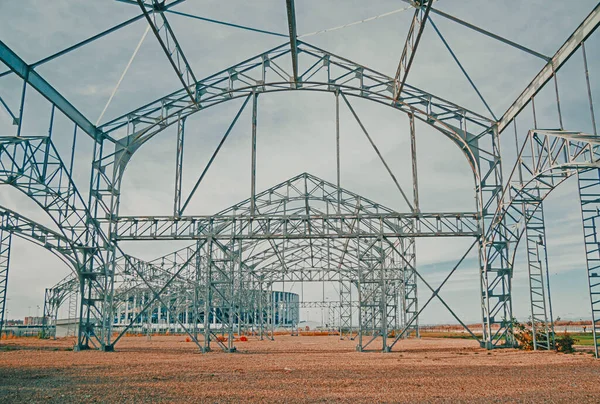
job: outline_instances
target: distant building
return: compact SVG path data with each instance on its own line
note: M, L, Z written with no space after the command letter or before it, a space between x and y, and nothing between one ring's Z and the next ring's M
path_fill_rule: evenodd
M39 326L43 325L43 317L29 316L28 316L24 318L24 320L23 325L28 326Z

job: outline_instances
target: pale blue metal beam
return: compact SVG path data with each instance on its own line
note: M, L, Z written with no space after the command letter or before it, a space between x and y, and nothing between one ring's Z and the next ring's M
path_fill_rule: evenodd
M0 103L6 110L13 120L13 124L18 124L18 119L15 115L10 109L4 100L0 96Z
M95 140L100 142L104 137L103 133L99 130L78 110L63 96L42 77L26 63L2 41L0 41L0 60L4 63L21 78L53 104L70 119Z
M154 9L153 14L156 17L157 13L162 20L162 27L157 26L156 21L152 19L145 5L141 0L136 0L141 9L164 52L176 73L186 92L194 103L196 99L194 93L190 87L196 84L197 81L189 63L182 50L170 25L163 12L164 7L164 1L161 5L158 0L153 0ZM161 30L165 36L164 40L161 36ZM169 4L172 6L179 2Z
M431 12L441 16L449 20L457 23L482 34L499 41L544 60L547 61L551 60L551 58L547 56L517 43L509 40L493 33L485 30L451 15L431 7Z
M177 11L173 10L165 10L169 13L190 18L212 23L250 31L274 36L287 38L288 35L271 31L264 30L247 26L240 25L223 21L208 18L187 13Z
M286 0L287 13L288 19L289 34L291 51L292 60L293 78L295 84L298 80L298 57L297 36L295 10L294 0Z
M395 77L396 88L394 96L394 101L398 101L415 56L433 2L433 0L419 0L414 2L414 5L416 9L407 36L401 56Z
M173 14L203 21L215 24L223 25L231 27L265 34L270 35L287 38L288 35L271 31L264 30L247 26L231 23L219 20L212 19L196 15L178 11L171 10L172 7L186 0L178 0L162 7L163 11ZM127 4L138 5L137 1L133 0L115 0ZM154 5L147 3L144 3L145 7L150 9L154 9Z
M64 49L40 60L30 65L31 68L34 68L55 59L79 48L105 36L111 33L127 26L143 18L143 14L139 15L112 27L100 33L75 44ZM7 70L7 71L0 73L0 77L13 73L12 70Z
M500 119L498 125L498 132L501 133L508 125L512 120L530 101L535 96L578 49L581 45L597 28L600 24L600 2L565 42L552 58L533 79L532 81L508 109Z

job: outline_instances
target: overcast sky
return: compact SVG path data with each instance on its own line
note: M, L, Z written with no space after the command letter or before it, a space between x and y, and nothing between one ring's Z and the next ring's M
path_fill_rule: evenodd
M257 190L265 189L305 171L335 183L335 99L330 93L286 92L258 97ZM0 39L30 64L140 13L139 7L117 2L95 2L72 0L0 2ZM562 1L558 0L517 1L439 0L435 7L551 57L595 5L595 0ZM146 28L145 19L35 69L92 121L96 122ZM496 115L500 116L545 63L541 60L434 15L433 20ZM572 178L546 200L546 211L554 314L564 318L584 318L590 316L579 210L575 199L576 185ZM418 168L422 211L473 211L475 186L463 154L447 139L425 124L417 123ZM285 38L227 27L172 14L166 14L197 78L202 78L286 42ZM172 213L175 160L175 130L169 128L139 150L131 162L123 180L121 215L167 215ZM342 29L304 37L300 39L393 77L395 73L413 11L405 11ZM212 214L249 196L251 116L247 107L189 207L188 214ZM398 211L407 211L406 205L345 105L341 109L341 186ZM25 316L43 305L43 292L69 273L60 260L47 251L15 237L12 251L7 308L11 319ZM101 122L105 122L178 89L179 82L153 35L149 32ZM488 113L431 26L427 26L408 80L410 84L479 113ZM405 190L411 190L408 120L403 114L374 103L352 99L352 104ZM234 101L201 112L188 119L183 180L184 193L188 193L242 102ZM285 1L187 1L174 10L284 34L288 33ZM303 35L376 16L406 7L403 1L296 1L298 35ZM577 53L558 75L565 129L591 132L581 53ZM438 285L471 243L465 239L418 240L418 267L433 286ZM478 262L474 252L441 293L463 319L474 322L480 321ZM47 103L30 88L25 108L23 134L46 135L50 110ZM0 204L55 228L44 212L15 189L0 185ZM515 314L522 318L529 316L525 254L520 247L513 280ZM87 192L92 143L84 136L78 137L75 180L83 192ZM587 50L596 111L600 110L600 41L597 33L588 41ZM188 243L123 243L125 251L150 260ZM552 87L536 99L539 127L558 128ZM0 78L0 95L14 112L18 110L20 83L13 75ZM73 130L65 118L58 116L53 139L67 162ZM502 135L505 171L509 173L515 158L514 134L509 130ZM422 323L453 321L441 305L433 304L423 314ZM0 107L0 128L5 136L16 131L7 112ZM304 285L305 300L320 300L322 287L319 283ZM523 118L519 126L519 139L531 128L530 118ZM326 296L336 301L333 285L326 285ZM423 284L419 292L423 302L429 296Z

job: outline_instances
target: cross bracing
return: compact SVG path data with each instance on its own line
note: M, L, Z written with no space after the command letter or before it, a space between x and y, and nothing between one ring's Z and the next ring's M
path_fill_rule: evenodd
M439 292L473 248L479 251L483 337L472 335L488 348L514 345L513 330L512 284L517 246L523 235L526 239L532 324L543 332L544 341L535 341L536 348L550 348L553 335L548 273L549 267L542 200L571 175L578 179L594 336L597 349L599 334L596 213L597 131L585 44L599 24L599 5L594 8L552 58L432 6L435 1L406 1L415 10L395 76L384 74L299 39L294 1L286 2L288 35L176 11L181 1L122 1L124 7L136 8L142 14L30 65L4 42L0 42L0 59L8 68L0 77L18 77L23 86L17 107L7 94L0 93L1 108L7 112L16 130L0 138L0 181L23 192L49 214L59 231L52 231L5 209L0 240L0 281L5 293L12 233L45 246L74 268L77 277L61 282L47 301L65 301L59 290L80 290L78 349L93 346L110 350L123 334L111 340L112 316L121 296L132 290L147 290L142 306L162 305L204 351L215 345L233 352L233 324L257 326L262 338L276 322L269 292L276 282L326 281L339 283L340 331L358 321L360 350L381 338L384 351L392 348L401 336L418 330L418 315L436 298L464 325ZM34 69L138 21L147 23L181 86L176 91L96 125ZM261 193L256 193L257 100L271 93L302 90L333 94L336 101L337 181L335 185L305 173ZM499 120L434 21L438 16L547 63ZM464 212L429 212L420 210L414 119L430 126L457 145L473 172L475 208ZM120 214L122 183L128 165L139 149L174 124L178 129L173 215L125 216ZM185 210L250 100L252 104L252 141L251 194L247 200L209 216L188 215ZM174 15L287 39L285 43L200 80L171 20ZM340 183L339 131L341 98L404 199L408 212L388 208L345 190ZM489 113L481 114L411 85L416 54L427 51L420 43L432 27ZM395 108L410 119L413 181L413 198L402 188L386 158L351 103L356 98ZM237 98L244 102L190 193L185 196L182 187L186 118ZM422 237L471 237L474 243L439 286L433 287L417 268L416 239ZM578 52L583 54L587 92L579 98L589 103L592 129L564 128L557 73ZM148 263L125 253L120 243L131 240L191 240L196 244ZM23 109L31 91L37 91L48 101L50 120L47 136L23 136ZM531 106L534 123L517 142L516 162L511 172L501 165L515 157L500 152L500 136ZM78 129L94 141L89 185L84 193L73 179ZM553 80L560 130L546 130L535 104ZM54 114L66 117L74 126L71 156L59 153L53 138ZM189 330L188 306L184 324L178 307L193 301L193 330ZM417 298L417 285L426 286L433 294L423 305ZM215 317L228 337L224 342L210 325ZM204 340L200 341L198 327L201 318ZM390 344L385 340L392 333L397 336Z

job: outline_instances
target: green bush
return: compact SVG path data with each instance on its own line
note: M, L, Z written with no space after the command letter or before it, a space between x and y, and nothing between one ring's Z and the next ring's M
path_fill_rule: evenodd
M534 350L533 335L533 330L532 323L530 322L523 324L519 322L515 319L513 319L513 328L514 336L519 348L525 350ZM536 334L536 340L538 344L547 344L546 335L538 331Z
M573 345L578 341L573 338L570 334L565 331L565 332L556 338L556 350L560 352L567 353L571 353L575 352Z

